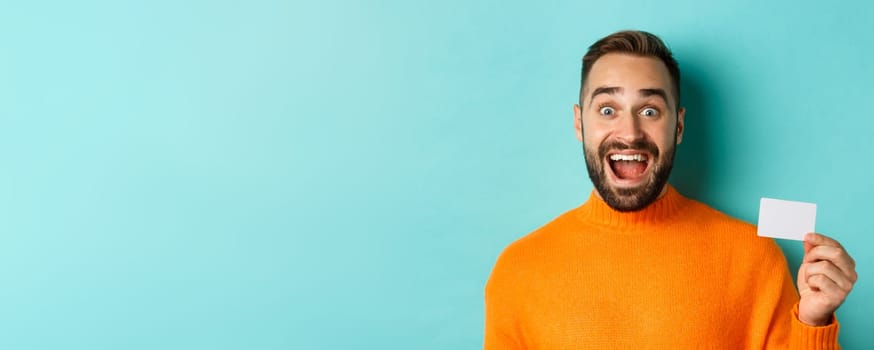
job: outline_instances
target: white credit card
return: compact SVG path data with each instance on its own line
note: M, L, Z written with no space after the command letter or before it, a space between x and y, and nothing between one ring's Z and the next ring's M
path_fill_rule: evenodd
M816 208L816 204L812 203L765 198L761 198L758 220L758 230L757 235L765 237L770 237L784 239L803 240L806 233L811 232L815 232Z

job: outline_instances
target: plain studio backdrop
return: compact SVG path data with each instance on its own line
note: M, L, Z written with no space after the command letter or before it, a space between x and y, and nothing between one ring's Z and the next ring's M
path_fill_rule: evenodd
M754 224L761 196L818 203L817 230L841 240L858 262L859 283L838 313L844 348L860 349L874 346L870 317L874 310L874 224L872 220L874 117L870 86L874 80L874 3L860 0L831 4L820 1L555 1L161 1L3 2L0 18L0 349L475 349L483 346L483 288L498 253L508 244L585 201L592 188L573 129L572 106L577 98L581 57L594 40L620 29L644 29L662 36L674 51L682 70L687 126L672 180L680 192ZM800 242L779 241L795 274L802 252Z

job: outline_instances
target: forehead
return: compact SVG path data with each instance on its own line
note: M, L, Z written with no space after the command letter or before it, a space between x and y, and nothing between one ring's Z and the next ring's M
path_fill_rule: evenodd
M668 93L671 100L670 103L674 103L675 99L673 95L672 80L665 64L657 58L617 53L611 53L603 56L596 60L586 78L585 94L589 94L593 88L605 86L621 87L626 91L637 91L641 89L656 88L664 89Z

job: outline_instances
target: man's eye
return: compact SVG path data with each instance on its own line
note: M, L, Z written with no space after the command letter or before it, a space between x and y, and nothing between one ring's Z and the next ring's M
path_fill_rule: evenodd
M653 117L658 116L658 110L657 110L653 108L645 108L645 109L641 111L641 115L647 117Z
M607 116L611 116L615 114L615 110L611 107L601 107L599 111L601 115Z

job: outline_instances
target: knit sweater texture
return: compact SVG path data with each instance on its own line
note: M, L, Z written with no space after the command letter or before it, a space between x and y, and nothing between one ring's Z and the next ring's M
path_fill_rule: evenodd
M782 252L773 239L756 236L755 226L730 217L699 202L686 198L669 185L666 193L641 211L624 213L613 210L593 192L584 204L561 215L542 227L512 243L500 255L485 287L485 349L837 349L838 322L833 316L831 325L819 327L804 325L797 318L799 298Z

